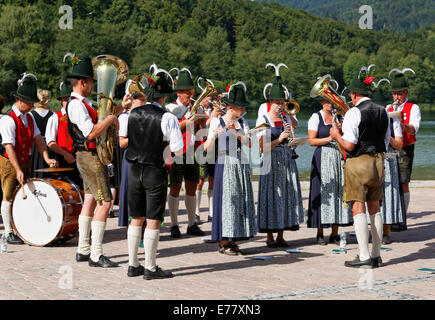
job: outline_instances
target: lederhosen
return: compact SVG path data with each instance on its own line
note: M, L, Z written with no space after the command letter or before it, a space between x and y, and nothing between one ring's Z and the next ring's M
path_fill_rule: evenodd
M133 217L143 217L154 220L163 220L165 211L168 181L168 176L164 152L168 145L168 141L165 141L161 126L162 118L165 112L162 108L153 104L149 103L143 106L135 108L131 111L128 122L129 144L126 153L126 160L131 163L128 187L128 199L130 214Z
M386 150L384 139L388 128L389 120L384 108L376 104L369 99L356 106L361 111L361 121L359 125L359 137L354 149L350 152L348 152L344 169L345 181L345 201L358 201L362 202L369 201L378 201L382 200L383 167L383 154Z
M3 116L9 116L15 121L15 144L14 148L18 164L26 177L29 177L31 166L31 160L29 152L32 149L34 132L35 129L33 120L30 114L25 115L27 120L28 126L26 127L20 118L16 116L15 112L11 109ZM15 171L9 159L6 149L3 145L1 135L0 138L0 175L1 179L3 196L7 199L11 199L16 185L18 184Z

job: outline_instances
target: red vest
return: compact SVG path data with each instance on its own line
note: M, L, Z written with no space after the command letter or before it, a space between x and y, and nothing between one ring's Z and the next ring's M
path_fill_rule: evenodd
M182 133L184 147L183 145L183 154L186 154L187 150L187 147L190 146L191 136L192 135L187 136L187 127ZM195 150L203 143L205 143L205 141L201 140L199 141L195 141L194 146L194 150ZM181 120L178 120L181 126L181 122L182 122L188 119L184 116L183 117ZM177 105L178 105L177 101L173 103Z
M97 118L98 115L97 110L96 110L85 102L83 99L82 102L85 106L91 118L92 122L94 125L97 124L98 119ZM95 140L88 140L87 144L85 144L87 147L87 149L94 150L96 149L96 145ZM77 99L79 98L75 97L73 98Z
M401 112L402 120L399 122L409 125L410 119L411 109L414 104L409 102L406 102ZM415 135L408 133L407 132L402 130L403 140L403 147L405 147L416 142L416 140ZM388 112L393 112L394 110L392 106L388 107Z
M20 118L18 118L13 110L8 113L14 121L16 126L15 133L15 146L14 148L16 155L18 163L21 165L25 163L29 160L29 154L32 147L32 144L34 132L34 123L31 115L27 113L26 116L28 124L28 127L26 127ZM4 155L7 158L9 158L6 151Z
M71 137L68 130L68 114L62 115L62 111L58 111L56 114L57 114L58 120L58 126L57 143L59 146L67 151L72 154L74 151L72 138Z

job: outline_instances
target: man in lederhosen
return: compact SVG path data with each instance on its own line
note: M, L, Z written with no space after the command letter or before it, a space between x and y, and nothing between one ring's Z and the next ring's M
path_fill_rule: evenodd
M35 103L39 101L37 97L37 88L35 79L25 74L23 78L18 81L18 88L16 92L11 94L16 98L16 102L12 107L0 120L0 179L2 184L3 198L1 206L1 212L8 243L13 244L22 244L23 242L12 230L10 210L11 210L13 193L17 185L23 183L25 179L30 176L31 166L31 152L33 144L49 166L58 166L57 161L49 158L45 140L41 137L40 132L34 118L30 113Z
M413 103L408 101L408 92L409 86L403 72L395 74L391 82L392 90L392 94L394 101L398 101L398 105L397 110L401 111L401 120L400 120L403 138L403 147L398 153L398 158L400 173L400 181L402 185L402 190L404 195L405 209L405 215L408 210L410 200L409 183L411 179L412 170L414 155L414 150L416 139L416 135L419 129L421 120L421 114L419 106ZM390 107L389 112L395 111ZM406 223L402 225L406 230ZM410 70L408 67L402 71Z
M60 85L59 94L57 98L60 101L62 108L48 119L46 130L46 141L48 146L55 154L55 158L59 163L60 167L65 168L69 167L75 170L71 173L64 174L65 176L70 178L74 184L83 189L83 184L78 170L75 161L73 142L68 130L68 117L66 114L66 107L72 91L71 85L69 81L63 81Z
M373 102L367 97L370 93L370 86L374 79L373 77L361 78L357 77L353 79L349 87L352 101L355 106L346 113L342 126L343 136L335 126L330 131L331 137L337 141L347 152L347 156L344 169L345 180L344 184L345 200L351 202L355 231L359 247L359 255L354 260L345 262L346 267L359 267L363 266L374 267L381 266L380 248L383 234L383 226L382 215L380 211L380 202L382 198L382 189L384 169L384 154L390 138L389 119L386 110ZM371 255L369 251L369 234L365 203L366 201L371 223L372 245Z
M106 224L107 216L111 206L112 196L110 189L108 170L100 161L96 150L96 141L112 124L118 127L118 120L116 115L108 115L104 120L98 122L97 110L93 107L91 102L87 99L93 91L93 81L94 75L91 59L87 57L74 57L72 60L74 65L71 73L67 76L70 80L73 91L66 107L66 113L69 119L68 130L73 141L73 146L76 152L76 160L78 168L83 180L85 197L84 202L79 218L79 229L78 250L76 257L76 262L87 261L90 267L115 267L119 265L103 255L102 245ZM122 105L115 108L115 114L118 108L124 108L126 101L125 96ZM90 245L90 235L92 231L92 245Z
M171 165L170 174L170 190L168 198L168 207L171 218L171 238L180 238L181 234L178 225L179 195L183 180L184 178L186 192L185 197L185 203L188 219L188 226L186 234L201 236L205 234L198 226L196 222L196 189L199 182L199 165L194 159L194 152L201 142L196 140L194 126L205 128L206 119L194 121L188 120L192 106L191 100L194 96L195 88L192 77L189 70L184 67L179 73L174 90L177 92L177 101L166 105L166 109L177 116L183 136L184 145L182 163L178 160ZM203 113L201 106L198 112Z
M173 277L172 273L161 269L156 263L156 255L160 232L159 228L164 216L167 192L168 178L165 154L169 145L169 150L177 155L181 155L183 148L183 139L177 117L163 108L165 100L173 91L163 69L157 69L161 71L151 77L149 91L145 92L151 102L133 109L130 114L128 122L129 144L126 153L126 160L131 163L128 190L128 199L130 214L132 218L128 231L129 265L127 276L132 277L141 275L147 280ZM146 228L144 234L145 268L138 263L137 255L142 229L146 217Z

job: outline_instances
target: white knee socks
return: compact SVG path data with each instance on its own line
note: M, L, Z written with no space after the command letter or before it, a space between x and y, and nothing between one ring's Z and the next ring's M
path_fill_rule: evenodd
M207 194L208 196L209 215L211 218L213 215L213 190L211 190L209 189Z
M382 215L379 211L378 213L371 215L370 216L371 223L372 245L372 252L371 257L375 258L380 256L380 251L381 243L383 235L383 226Z
M12 203L7 201L3 200L1 206L1 213L6 236L13 232L11 224L11 219L10 210Z
M142 232L142 227L138 226L133 226L129 225L127 234L128 240L128 244L129 262L129 266L138 267L139 267L138 254L139 243L140 243Z
M201 190L197 190L196 193L196 208L195 212L196 216L200 216L200 207L202 195L202 191Z
M404 197L405 209L406 214L408 211L408 209L410 201L410 193L408 192L406 193L404 193Z
M353 217L354 221L355 232L359 248L359 259L362 261L366 260L370 258L369 249L368 238L369 240L369 233L367 220L365 212L357 215Z
M98 262L99 258L103 253L102 245L106 224L106 222L96 221L92 221L91 226L92 233L91 238L92 236L91 256L91 260L95 262Z
M144 235L144 239L145 261L145 267L146 269L154 272L156 269L156 255L159 239L160 230L145 229Z
M92 217L80 215L78 221L79 226L78 253L85 255L89 254L91 250L90 245L90 233L91 227Z
M172 227L173 226L176 225L178 225L178 221L179 201L179 197L174 197L169 194L168 197L168 209L170 214Z
M196 197L194 196L190 196L186 195L185 198L185 204L187 212L188 218L188 225L189 227L195 224L195 219L196 201Z

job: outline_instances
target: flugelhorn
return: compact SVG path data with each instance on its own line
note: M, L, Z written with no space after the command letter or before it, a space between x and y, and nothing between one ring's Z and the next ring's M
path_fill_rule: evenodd
M196 114L201 102L207 97L218 93L210 80L206 79L208 80L204 80L204 83L205 87L203 88L198 85L203 91L202 92L199 97L195 100L191 110L190 116L189 116L188 120L190 120L194 118Z

